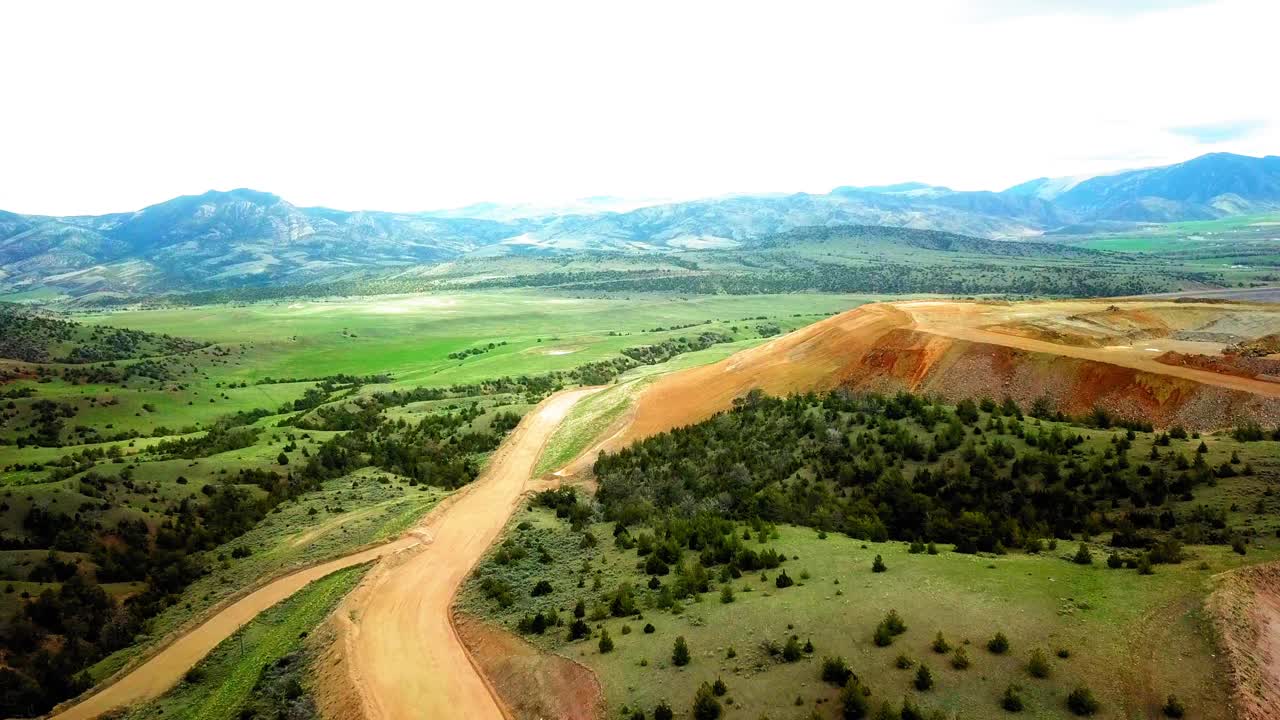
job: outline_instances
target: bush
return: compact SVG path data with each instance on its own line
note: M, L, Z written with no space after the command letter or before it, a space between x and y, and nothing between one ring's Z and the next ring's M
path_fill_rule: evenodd
M915 688L920 691L927 691L933 688L934 682L931 672L925 664L921 663L917 669L914 681Z
M598 645L599 650L601 654L606 654L610 652L614 649L614 644L607 630L608 629L602 629Z
M1169 695L1166 702L1162 707L1162 711L1166 717L1178 719L1184 717L1185 713L1185 708L1175 695Z
M583 618L586 613L586 609L585 604L583 600L579 599L576 604L573 611L573 616L576 618Z
M1021 712L1024 708L1024 704L1019 692L1019 688L1014 685L1008 685L1001 699L1001 707L1007 711L1012 712Z
M695 720L717 720L721 717L723 710L710 685L703 683L696 692L693 706L692 715Z
M654 626L650 623L646 623L643 629L643 634L653 634L656 630Z
M726 604L732 603L735 599L732 587L730 583L725 583L721 586L720 595L720 599L721 603Z
M951 647L944 637L942 632L939 630L931 645L934 652L940 654L945 654L950 651Z
M909 697L904 696L902 708L898 714L899 720L925 720L924 716L920 709L913 703Z
M802 656L802 650L797 636L792 635L787 640L782 651L782 657L784 661L789 663L798 661Z
M914 666L914 661L904 654L900 654L896 659L895 664L898 669L908 669Z
M876 573L885 572L887 568L880 554L877 554L873 560L872 571Z
M1065 647L1060 647L1056 652L1057 657L1063 659L1067 659L1070 657L1071 653L1069 649Z
M537 582L531 592L531 596L535 597L544 596L552 593L553 589L549 581L544 579Z
M987 642L987 647L989 651L995 654L1005 654L1009 649L1009 643L1007 638L1002 632L998 632Z
M838 686L842 686L854 675L842 656L826 657L822 661L820 677L823 681Z
M938 555L938 548L934 542L930 542L927 546L927 554L932 555Z
M568 639L572 641L588 637L590 634L590 629L586 622L578 617L570 626L568 634Z
M794 585L793 579L788 576L784 569L775 579L775 584L778 589L784 589Z
M668 702L662 701L655 707L653 716L654 720L673 720L674 714Z
M1100 706L1098 702L1090 690L1084 686L1078 686L1069 695L1067 699L1067 706L1070 711L1076 715L1081 716L1085 716L1095 714Z
M1051 670L1049 663L1046 656L1042 650L1037 648L1031 654L1027 667L1028 673L1035 678L1043 679L1049 677Z
M716 681L712 685L712 691L717 697L724 696L727 692L727 686L721 678L717 677Z
M861 720L867 716L869 705L864 688L857 679L853 677L842 689L839 696L840 709L843 720Z
M1123 565L1123 560L1117 553L1113 552L1109 554L1107 561L1107 566L1111 569L1120 569Z
M1088 548L1085 544L1081 543L1079 546L1077 551L1073 557L1073 561L1077 564L1086 565L1092 564L1092 556Z
M890 632L894 635L899 635L905 632L907 628L903 620L896 611L891 609L886 615L883 622L887 627Z
M958 670L962 670L966 669L970 666L970 662L964 647L957 647L954 652L951 661L952 667Z
M884 622L880 622L877 626L873 635L873 640L876 646L881 647L886 647L893 643L893 634Z
M678 636L674 643L672 655L672 661L675 666L684 666L689 664L691 657L685 638L682 636Z

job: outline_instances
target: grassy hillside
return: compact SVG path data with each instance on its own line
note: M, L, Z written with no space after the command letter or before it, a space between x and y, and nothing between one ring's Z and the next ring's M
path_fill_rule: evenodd
M823 682L824 658L841 659L869 694L867 718L888 703L895 718L905 704L946 717L1004 717L1003 698L1011 685L1029 718L1069 717L1068 695L1085 686L1100 704L1098 717L1155 716L1172 693L1193 717L1228 718L1230 710L1203 601L1223 570L1280 556L1277 440L1239 442L1228 435L1192 438L1043 418L1018 417L1012 409L866 403L832 396L786 402L761 399L694 427L662 435L598 463L596 504L569 491L539 495L469 582L460 605L590 667L600 676L612 716L652 715L662 701L687 718L701 686L723 680L728 692L715 698L728 717L847 717L843 677ZM891 610L905 621L904 633L878 629ZM674 661L674 644L683 636L690 653L688 665ZM920 665L928 666L933 685L924 690L915 684ZM986 645L999 632L1009 648L995 653ZM940 632L946 648L932 647Z

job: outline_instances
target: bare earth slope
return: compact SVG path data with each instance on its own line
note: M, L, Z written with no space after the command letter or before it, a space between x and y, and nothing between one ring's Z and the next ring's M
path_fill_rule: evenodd
M1232 674L1234 702L1242 720L1268 720L1280 712L1280 564L1271 563L1228 572L1208 602Z
M1085 413L1097 405L1124 416L1147 418L1159 425L1179 423L1195 428L1224 427L1249 418L1271 424L1280 421L1280 382L1158 361L1167 352L1218 354L1227 344L1280 327L1280 306L1140 301L1097 301L998 303L920 301L861 306L713 364L676 373L654 382L639 398L629 424L603 444L608 449L679 426L697 422L729 407L733 399L756 387L772 394L845 387L893 392L902 389L940 394L948 397L1009 395L1025 404L1044 394L1050 396L1064 412Z

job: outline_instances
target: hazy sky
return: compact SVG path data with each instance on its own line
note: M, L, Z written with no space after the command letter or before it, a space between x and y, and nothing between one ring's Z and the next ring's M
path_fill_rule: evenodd
M590 195L689 197L752 191L828 191L832 186L919 180L964 189L998 189L1036 176L1081 174L1178 161L1213 150L1280 155L1280 93L1275 92L1280 1L1171 2L1107 0L844 1L516 2L124 2L33 0L1 3L0 208L18 212L68 214L130 210L180 194L244 187L272 191L299 205L419 211L485 200L549 202Z

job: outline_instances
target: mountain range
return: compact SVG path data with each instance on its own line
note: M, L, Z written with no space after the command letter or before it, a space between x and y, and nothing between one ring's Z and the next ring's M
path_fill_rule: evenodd
M595 209L622 206L613 198L592 198L566 210L486 204L448 211L401 213L298 207L270 193L244 189L180 197L133 212L93 216L50 217L0 211L0 288L13 291L47 288L77 296L182 291L270 283L296 284L443 263L463 258L590 251L617 253L668 252L727 247L807 226L876 225L936 230L993 239L1028 240L1064 227L1106 226L1214 218L1280 209L1280 158L1214 153L1173 165L1085 178L1039 178L999 192L961 191L916 182L872 187L839 187L826 194L747 195L646 206L619 212Z

